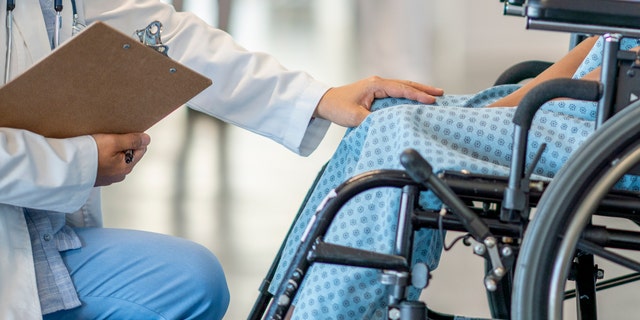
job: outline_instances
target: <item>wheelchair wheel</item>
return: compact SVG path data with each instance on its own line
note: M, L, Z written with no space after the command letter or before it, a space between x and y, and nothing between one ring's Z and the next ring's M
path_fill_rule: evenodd
M560 171L549 186L538 204L534 217L527 227L515 269L511 315L513 319L562 319L563 294L570 268L574 263L578 242L583 230L590 222L593 214L603 198L617 181L640 162L640 102L636 102L617 114L596 131L576 152ZM593 285L595 286L595 279L592 274Z

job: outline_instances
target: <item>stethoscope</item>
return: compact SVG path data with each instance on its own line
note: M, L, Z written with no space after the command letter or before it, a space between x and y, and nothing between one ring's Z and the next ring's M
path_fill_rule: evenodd
M10 73L11 59L13 36L13 11L15 8L15 0L7 0L7 19L6 23L7 33L7 44L5 66L5 85L10 79ZM54 9L56 13L55 22L53 45L54 48L58 47L60 43L60 32L62 25L62 11L63 9L62 0L54 0ZM73 16L72 29L72 34L77 33L81 28L78 21L78 15L75 0L71 0Z
M7 33L7 44L5 66L5 79L4 84L8 83L10 76L11 55L13 38L13 11L15 8L15 0L7 0L7 19L6 23Z

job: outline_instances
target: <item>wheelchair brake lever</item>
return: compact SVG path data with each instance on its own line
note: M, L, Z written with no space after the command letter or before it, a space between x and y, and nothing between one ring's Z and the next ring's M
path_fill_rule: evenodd
M451 189L436 176L434 175L432 166L414 149L407 149L400 155L400 162L405 168L409 176L415 181L425 187L433 191L458 217L467 230L479 244L481 247L474 248L475 253L481 255L487 254L492 267L491 271L486 275L484 280L485 288L489 291L495 291L500 280L506 275L507 271L503 263L501 256L500 247L497 240L490 231L487 225L472 211L463 203Z
M405 168L407 173L412 179L426 188L432 191L457 215L461 222L472 236L478 241L482 242L486 239L492 236L489 227L472 211L461 201L451 188L434 175L432 166L414 149L407 149L400 155L400 162Z
M538 150L535 155L529 166L525 172L523 179L528 184L531 176L542 155L546 148L547 144L543 143Z

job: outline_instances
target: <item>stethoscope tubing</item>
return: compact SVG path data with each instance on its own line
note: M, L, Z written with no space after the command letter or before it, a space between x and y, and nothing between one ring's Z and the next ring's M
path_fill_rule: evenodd
M62 2L62 0L55 0L54 3L54 9L56 13L55 23L54 34L54 47L58 47L60 43L60 32L62 25L62 15L61 15L63 7Z
M5 77L4 82L5 84L9 82L11 74L11 60L13 40L13 11L15 8L15 0L7 0L7 19L6 24L7 40L7 44L5 64ZM56 12L54 36L54 47L58 47L60 43L60 32L62 24L62 8L63 10L62 0L54 0L54 9ZM75 32L77 20L77 12L75 0L71 0L73 13L73 29Z
M12 49L13 37L13 11L15 7L15 0L7 0L7 19L6 23L7 33L7 44L5 66L5 79L4 83L8 82L10 78L10 70Z

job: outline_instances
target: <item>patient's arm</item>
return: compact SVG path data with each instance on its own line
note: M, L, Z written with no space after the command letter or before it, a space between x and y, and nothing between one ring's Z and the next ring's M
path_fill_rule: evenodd
M597 37L591 37L581 42L561 59L539 75L511 94L499 100L488 106L488 107L509 106L517 106L524 95L532 88L545 81L558 78L569 78L573 75L593 46L597 39ZM588 76L590 80L597 80L599 76L598 68L590 73Z

